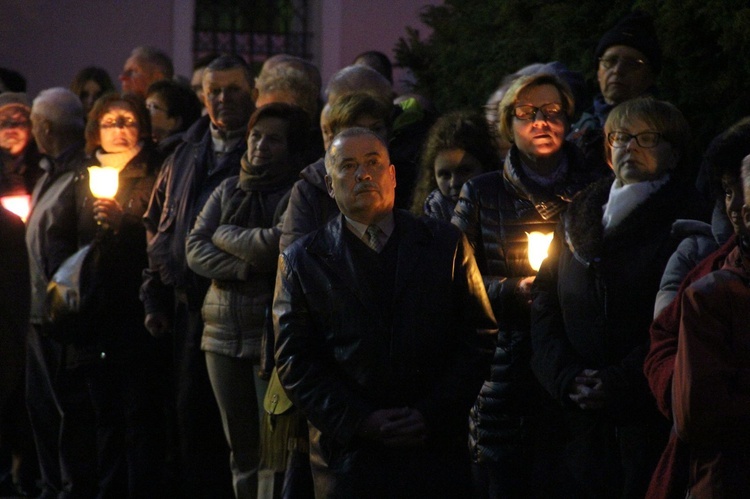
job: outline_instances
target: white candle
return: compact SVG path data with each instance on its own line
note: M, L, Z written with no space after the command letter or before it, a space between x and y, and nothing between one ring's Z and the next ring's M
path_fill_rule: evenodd
M538 271L542 262L548 255L548 249L553 237L553 233L544 233L535 231L530 233L527 232L528 240L528 257L530 266L534 271Z
M95 197L113 199L117 193L118 185L119 172L116 168L104 166L92 166L88 167L89 177L89 186L92 193Z

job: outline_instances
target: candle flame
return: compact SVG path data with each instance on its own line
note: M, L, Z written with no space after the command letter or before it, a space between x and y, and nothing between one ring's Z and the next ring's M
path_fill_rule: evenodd
M30 200L31 196L27 194L22 195L16 195L0 197L0 204L7 210L18 216L26 223L30 210Z
M544 233L535 231L530 233L526 233L528 237L528 257L530 266L534 271L538 271L543 261L548 255L548 249L553 237L553 233Z
M118 185L119 172L116 168L104 166L92 166L88 167L89 177L89 186L92 193L95 197L113 199L117 193Z

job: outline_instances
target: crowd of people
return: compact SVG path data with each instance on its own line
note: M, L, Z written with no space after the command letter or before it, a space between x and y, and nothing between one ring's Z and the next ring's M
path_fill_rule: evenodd
M750 376L750 316L750 121L744 120L723 131L707 148L696 179L688 166L689 127L679 108L658 98L656 86L662 55L652 19L637 10L615 24L594 47L598 92L589 99L583 77L558 61L533 64L501 79L485 108L439 114L422 95L394 95L391 63L383 53L366 51L324 83L315 64L284 53L268 57L257 76L239 55L215 54L196 60L192 79L176 77L169 55L150 46L136 47L124 63L118 91L106 70L84 67L67 87L48 88L30 100L21 74L0 70L0 358L0 495L49 498L298 498L319 497L623 498L742 497L750 495ZM100 173L113 168L117 190L103 195L92 185ZM540 264L531 254L534 232L552 239ZM53 294L72 279L62 301Z

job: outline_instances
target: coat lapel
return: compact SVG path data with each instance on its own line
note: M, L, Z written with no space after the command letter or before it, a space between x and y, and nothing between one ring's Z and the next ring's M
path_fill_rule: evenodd
M372 290L366 282L360 279L352 261L352 255L344 239L343 231L348 229L344 225L344 216L339 214L325 226L320 231L308 247L309 251L319 256L324 265L328 267L332 274L336 275L370 313L375 319L380 317L374 300L367 298L372 296Z

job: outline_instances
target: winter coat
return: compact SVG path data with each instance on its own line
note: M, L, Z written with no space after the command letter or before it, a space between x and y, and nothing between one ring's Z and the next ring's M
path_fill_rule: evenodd
M654 319L674 299L681 284L688 273L700 262L710 254L719 248L722 243L712 229L711 224L696 220L677 220L672 227L673 236L681 240L674 254L670 257L661 280L654 308Z
M522 171L517 148L513 147L507 157L502 171L491 172L475 177L464 184L452 221L463 230L475 251L476 259L499 326L499 334L492 366L492 378L485 383L471 412L470 427L470 442L473 458L478 462L489 462L514 455L531 445L524 437L527 431L525 427L536 415L542 394L530 370L529 307L514 293L520 280L535 273L528 263L527 231L553 232L561 213L577 192L609 171L592 171L586 167L578 150L571 144L565 143L564 150L568 164L568 174L551 189L544 189L532 182Z
M369 282L363 279L363 260L354 244L362 244L362 251L371 251L345 228L343 215L283 251L280 260L273 310L277 337L276 362L280 380L295 405L300 408L311 423L311 460L318 493L326 497L394 497L384 491L398 490L403 497L458 497L470 484L456 479L463 469L468 474L466 450L466 418L490 362L490 338L496 333L494 320L471 251L463 235L449 224L424 217L417 219L406 211L395 211L395 228L390 245L395 235L398 246L393 292L387 300L374 295ZM360 423L375 410L408 406L420 411L430 434L424 445L406 448L386 449L356 435ZM392 303L386 315L377 304Z
M326 171L323 157L319 160L305 167L300 174L300 178L292 188L287 210L285 214L280 242L280 251L282 251L297 239L316 230L324 225L340 212L334 199L330 197L326 186L325 179Z
M26 240L29 255L31 282L31 306L30 319L32 324L41 325L45 323L45 304L47 288L50 279L61 264L77 250L75 183L75 173L82 165L85 160L82 141L70 148L53 161L43 160L47 170L37 183L32 196L32 207L27 221Z
M275 189L262 193L262 226L244 227L220 222L233 214L227 212L233 195L241 190L238 177L229 177L215 190L204 207L187 239L187 255L189 267L196 273L212 280L202 308L204 327L201 345L202 350L224 355L258 360L261 352L261 342L265 329L267 312L272 300L281 233L280 218L288 198L291 183L282 184Z
M690 446L690 458L689 497L729 498L750 496L750 433L747 429L750 424L750 336L747 326L750 321L750 259L745 253L746 249L740 245L729 254L722 268L703 277L686 289L682 302L682 311L673 385L673 407L675 428L680 437Z
M435 189L429 193L425 200L423 210L424 214L429 217L450 222L455 208L455 203L449 198L443 195L439 189Z
M216 160L213 149L209 117L205 116L192 125L184 135L184 142L178 146L174 153L165 160L158 178L144 219L148 232L153 235L148 244L149 267L144 271L141 295L147 314L157 312L168 313L173 287L185 294L190 310L200 310L210 281L193 273L187 266L185 250L185 240L198 215L211 194L223 180L238 173L241 158L246 150L246 143L240 140L235 147Z
M670 425L658 412L643 373L643 361L648 348L648 332L655 298L663 271L678 242L671 235L671 226L677 218L695 218L690 199L696 194L675 180L668 181L636 207L605 236L602 222L603 205L608 202L612 180L602 180L583 191L569 207L555 235L550 251L535 281L531 331L533 347L532 368L546 390L564 406L568 435L565 466L576 497L642 497L668 435ZM568 390L575 377L585 369L597 369L607 396L604 408L582 410L569 399Z
M679 272L683 272L681 283L673 299L655 318L650 327L650 341L649 350L644 362L644 372L659 409L668 420L672 421L672 383L675 359L677 352L682 301L686 289L693 283L709 273L719 269L732 249L736 247L737 241L735 235L721 247L700 261L693 264L693 268L685 273L685 269L698 257L701 251L716 244L714 237L692 235L683 240L668 262L660 286L663 288L667 282L677 282ZM684 497L688 481L689 447L671 430L667 445L652 476L646 498L651 499L680 499Z

